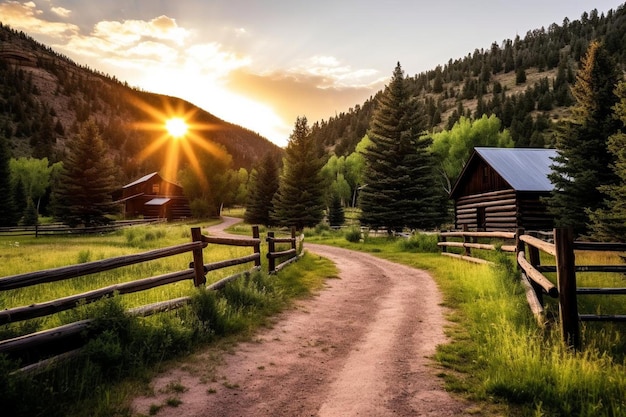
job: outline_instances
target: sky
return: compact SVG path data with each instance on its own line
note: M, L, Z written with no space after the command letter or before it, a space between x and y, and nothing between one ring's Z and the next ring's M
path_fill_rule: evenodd
M385 87L398 61L408 77L471 54L476 49L489 49L492 43L524 36L530 30L579 19L582 13L597 9L600 14L619 7L622 0L445 0L432 1L414 0L54 0L12 1L0 0L0 22L28 35L78 63L144 90L183 98L220 118L252 130L281 146L285 146L298 116L305 116L310 125L359 105Z

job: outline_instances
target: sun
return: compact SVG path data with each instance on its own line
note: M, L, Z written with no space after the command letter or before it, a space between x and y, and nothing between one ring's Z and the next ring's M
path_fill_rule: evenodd
M133 99L133 104L139 109L146 114L146 118L133 123L133 128L138 130L154 132L153 139L143 147L136 157L139 162L143 161L152 155L165 151L166 157L162 162L161 171L164 177L172 180L176 178L180 167L179 163L184 160L196 174L200 181L206 181L198 156L198 151L208 152L218 158L227 158L227 154L210 139L211 132L215 130L215 126L204 122L198 122L197 108L190 108L181 101L162 97L160 105L153 102L149 103L137 98Z
M183 137L188 133L189 127L187 123L183 118L178 117L174 117L169 119L165 121L165 127L167 131L174 139L178 139Z

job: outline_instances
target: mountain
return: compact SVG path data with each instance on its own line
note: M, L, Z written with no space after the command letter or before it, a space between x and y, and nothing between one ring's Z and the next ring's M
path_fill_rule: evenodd
M461 116L477 119L484 115L495 115L501 120L503 129L508 129L517 147L541 147L553 145L553 133L560 121L568 117L573 100L569 88L575 81L576 71L590 41L596 39L601 40L616 63L622 70L626 69L626 6L621 6L600 15L596 9L583 13L580 19L571 21L566 17L560 25L555 23L547 27L528 31L525 36L493 43L489 49L477 49L460 59L451 59L443 66L409 77L415 99L420 101L427 116L427 131L434 132L451 128ZM376 105L378 93L364 103L328 119L313 124L312 133L320 145L339 156L350 154L366 132L371 115ZM390 72L396 63L390 63Z
M95 119L115 161L122 169L125 180L136 178L148 172L158 171L169 157L166 145L149 154L145 152L154 143L163 137L164 131L160 128L168 117L178 114L187 115L189 124L199 127L189 142L191 154L201 155L203 150L209 149L213 152L227 152L232 158L232 167L249 169L268 152L279 156L283 150L258 134L240 126L225 121L182 99L140 91L114 78L77 64L68 58L37 42L24 33L13 30L0 24L0 135L8 139L13 157L30 156L39 158L46 157L53 162L62 159L67 139L76 133L78 124L91 116Z

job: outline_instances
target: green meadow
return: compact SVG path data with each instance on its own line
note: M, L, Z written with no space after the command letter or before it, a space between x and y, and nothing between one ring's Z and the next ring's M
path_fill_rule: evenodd
M445 379L447 388L478 403L476 414L536 416L626 416L626 341L626 325L617 323L582 323L583 348L578 353L563 344L557 322L542 327L538 326L528 307L523 289L518 280L513 255L500 252L483 253L496 265L479 265L438 255L436 235L419 235L406 239L370 237L355 243L345 239L350 231L341 233L328 230L311 230L308 240L367 252L386 259L427 270L433 275L443 293L451 324L446 328L451 343L439 346L436 359L441 366L440 376ZM594 297L579 297L579 312L610 312L626 314L626 296L598 296ZM580 275L579 286L608 287L624 287L623 274L590 273ZM576 257L579 264L600 264L621 263L619 255L602 253L582 253ZM558 306L546 296L547 317L558 320ZM547 258L541 262L548 265L551 259Z
M354 239L357 230L334 231L322 226L305 230L305 241L328 244L356 250L430 271L443 293L450 323L446 329L450 342L439 347L435 357L447 389L473 401L475 415L550 416L626 416L626 383L624 325L616 323L582 323L583 349L575 352L562 343L557 323L558 311L556 304L546 296L547 317L554 319L543 327L537 325L526 303L524 292L517 279L513 255L496 252L486 254L496 266L478 265L440 256L435 235L416 235L409 239L366 236L365 240ZM1 327L3 336L52 326L86 317L94 318L103 331L99 337L88 342L84 354L71 363L34 377L8 378L16 364L0 356L0 395L11 415L57 415L132 416L127 404L134 393L141 392L154 373L198 350L213 345L229 349L233 341L248 337L273 314L288 306L292 298L305 296L321 286L325 278L336 276L336 269L326 260L306 256L274 276L260 273L234 283L218 293L199 291L189 282L175 284L138 294L115 297L28 324ZM0 240L0 276L102 259L190 242L190 227L207 225L177 224L131 228L102 236L70 237L13 238ZM191 254L177 256L84 278L7 292L0 294L0 308L7 308L89 290L116 282L161 274L186 268ZM191 306L146 318L130 318L123 314L126 308L184 295L193 296ZM626 313L626 297L618 296L580 297L579 312ZM580 274L579 286L623 286L623 276L619 274ZM206 262L249 254L250 248L231 248L211 245L204 251ZM605 264L622 262L619 256L596 253L577 254L577 263ZM231 232L251 236L251 227L241 223L233 227ZM209 282L235 272L227 270L209 274ZM547 256L541 263L551 264ZM262 240L267 230L261 229Z

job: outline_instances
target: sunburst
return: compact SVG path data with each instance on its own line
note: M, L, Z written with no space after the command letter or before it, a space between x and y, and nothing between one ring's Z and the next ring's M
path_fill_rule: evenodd
M142 162L157 152L165 149L167 155L163 163L162 170L163 177L171 180L176 178L179 167L181 151L201 182L206 182L198 157L194 151L195 146L221 159L227 157L223 149L213 143L207 136L207 132L215 129L213 125L195 122L197 108L186 109L183 101L178 101L176 106L172 105L173 100L162 98L162 105L158 108L144 101L138 100L133 101L134 105L144 112L148 116L146 121L134 123L133 128L149 131L158 133L155 139L138 154L138 161Z

